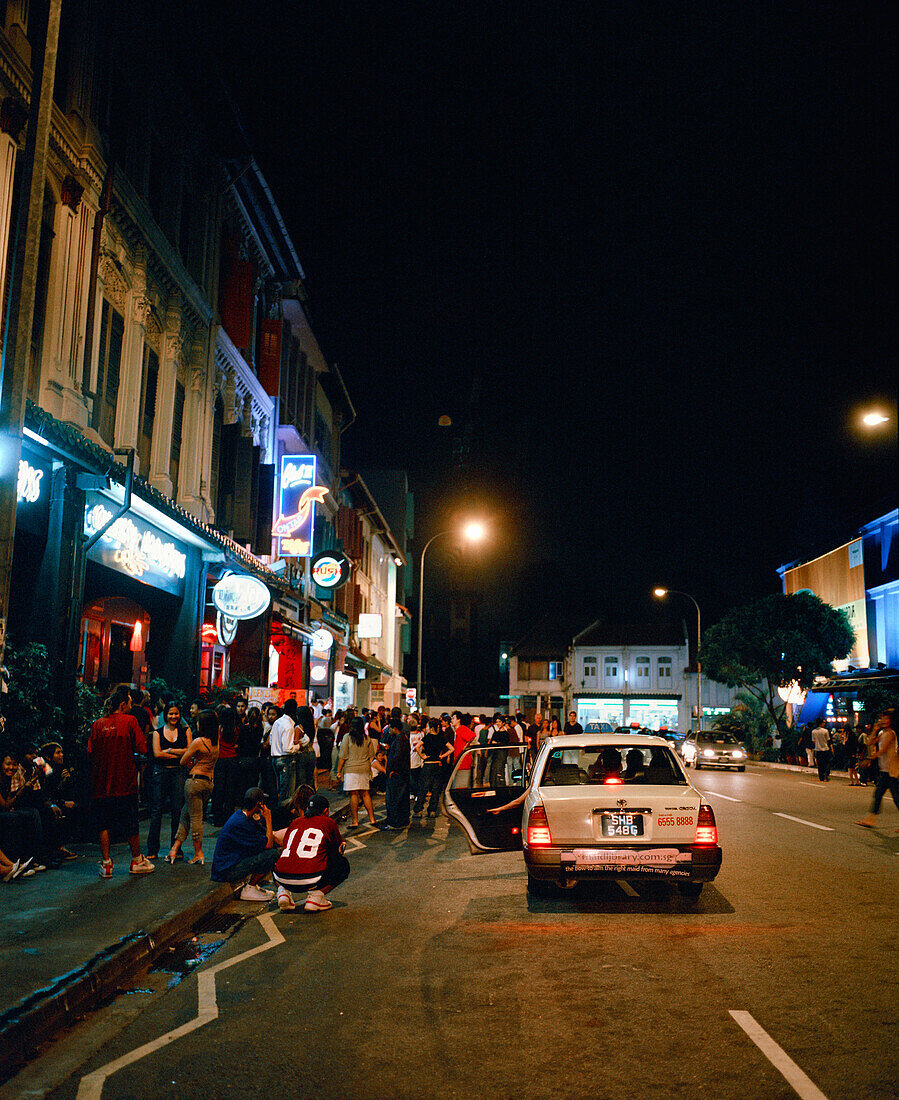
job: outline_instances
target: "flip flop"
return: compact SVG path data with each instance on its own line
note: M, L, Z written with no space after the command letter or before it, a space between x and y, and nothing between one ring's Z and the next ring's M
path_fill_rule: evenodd
M864 821L854 821L853 823L861 827L868 829L874 829L874 826Z

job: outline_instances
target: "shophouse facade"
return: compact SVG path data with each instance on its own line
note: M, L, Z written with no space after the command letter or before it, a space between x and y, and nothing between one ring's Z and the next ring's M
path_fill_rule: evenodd
M192 694L239 677L247 683L329 696L349 643L349 619L311 583L308 554L282 558L272 533L280 461L287 454L315 455L322 496L314 529L319 546L339 549L340 439L355 415L338 370L323 357L307 320L302 268L273 197L223 96L189 82L190 69L163 34L167 14L159 8L73 0L63 10L28 379L28 402L19 481L9 629L12 644L46 644L60 695L77 677L101 690L118 680L144 685L153 676ZM23 220L15 197L30 84L29 4L11 0L0 8L0 300L4 325L15 239ZM267 590L266 606L245 619L236 592L251 593L254 580Z
M858 690L875 684L895 692L899 686L899 509L893 508L858 528L849 539L813 558L799 560L778 567L785 595L809 590L830 605L845 612L856 635L854 646L848 658L833 663L837 678L815 686L808 695L796 719L801 724L827 719L835 723L855 723L862 705L858 698Z

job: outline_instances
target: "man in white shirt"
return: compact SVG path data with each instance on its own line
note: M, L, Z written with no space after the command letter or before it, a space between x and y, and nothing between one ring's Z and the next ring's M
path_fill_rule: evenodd
M829 782L832 756L830 745L830 733L822 723L812 730L812 737L815 761L817 765L819 782Z
M303 733L302 728L296 725L297 705L295 698L289 698L285 701L282 714L272 725L270 737L270 747L272 762L278 781L278 792L279 802L283 804L291 801L296 791L298 781L297 754L309 745L309 738Z

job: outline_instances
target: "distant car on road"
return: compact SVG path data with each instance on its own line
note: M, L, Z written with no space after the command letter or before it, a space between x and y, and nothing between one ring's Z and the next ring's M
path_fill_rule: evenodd
M722 858L712 806L692 784L679 759L665 739L629 732L625 735L584 733L545 740L529 773L521 774L522 759L517 747L479 747L464 754L457 763L443 796L447 815L464 830L473 854L522 849L528 876L528 890L534 895L594 878L651 879L676 884L685 897L698 897L704 884L717 876Z
M706 767L721 767L734 768L739 771L744 771L748 755L745 746L729 733L718 729L689 734L685 739L681 748L684 764L699 769Z

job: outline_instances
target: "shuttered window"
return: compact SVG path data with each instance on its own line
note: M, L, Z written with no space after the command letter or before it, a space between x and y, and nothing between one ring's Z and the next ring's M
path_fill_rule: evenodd
M116 415L120 375L124 327L124 320L105 298L102 304L97 386L93 417L93 425L103 440L111 446L114 444Z
M170 460L170 476L172 483L172 490L173 498L177 499L183 424L183 418L185 395L184 387L180 382L176 382L173 415Z
M159 364L157 353L145 345L144 356L138 446L140 473L144 478L149 477L157 395Z

